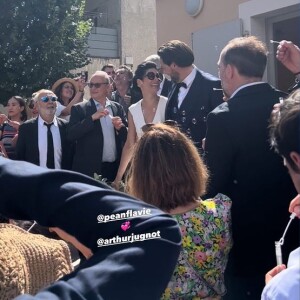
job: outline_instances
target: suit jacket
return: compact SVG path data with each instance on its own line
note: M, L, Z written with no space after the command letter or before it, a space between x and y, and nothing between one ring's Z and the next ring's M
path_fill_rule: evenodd
M16 149L17 155L17 160L21 160L26 161L32 163L36 165L40 165L39 157L38 138L38 117L27 121L21 125L20 125L17 143ZM72 152L73 148L71 143L67 139L66 131L67 125L67 121L59 118L57 118L58 125L60 133L61 141L62 152L61 167L63 169L71 169L72 161Z
M165 77L162 89L160 95L163 96L168 97L169 94L172 87L172 81L171 81L166 78Z
M18 296L19 300L41 299L88 300L104 299L115 300L124 299L141 300L159 300L169 281L176 265L181 246L181 239L179 227L175 219L159 210L159 209L127 195L113 190L89 177L73 172L58 170L49 170L26 163L0 158L0 188L1 192L0 207L0 213L10 218L26 220L35 220L40 224L47 227L58 227L77 238L81 243L92 250L93 256L78 267L75 271L37 293L35 296L25 295ZM113 222L99 222L107 216L116 215L129 212L140 212L148 209L150 214L130 218L130 228L125 232L120 228L124 220L114 218ZM125 243L117 243L117 237L122 238L134 236L141 237L133 242ZM161 238L146 239L146 234L153 233ZM104 243L111 240L111 244Z
M177 86L174 83L169 95L166 108L165 119L175 119L180 126L182 131L191 137L196 147L200 149L202 148L202 140L205 136L206 132L206 119L209 112L223 102L223 94L221 90L221 85L220 80L212 75L197 69L196 76L191 86L178 111L176 117L173 112L175 106L177 109L177 96L173 95ZM215 88L219 90L214 90Z
M219 106L208 115L206 140L205 145L205 158L210 174L210 180L208 190L209 197L218 193L222 193L232 198L232 224L234 245L232 254L234 262L234 270L238 276L250 276L261 275L261 284L264 285L264 274L276 265L274 244L281 236L289 218L288 210L289 202L297 194L289 176L283 165L282 158L271 149L268 136L269 132L268 125L271 112L274 104L279 102L279 97L285 97L284 93L274 89L266 83L246 87L237 92L235 96ZM287 236L284 253L289 253L288 249L294 248L298 245L290 240L290 247ZM288 236L292 239L299 235L294 234L289 232Z
M69 140L75 143L75 149L72 170L94 177L94 173L101 174L102 157L103 149L103 134L101 124L99 120L93 121L91 116L97 111L94 101L92 99L78 104L72 107L71 112L70 120L68 125L67 134ZM113 113L113 116L119 116L122 120L126 127L122 127L119 131L115 130L115 136L117 151L117 160L120 160L122 149L126 141L127 135L127 118L124 110L120 104L110 100Z

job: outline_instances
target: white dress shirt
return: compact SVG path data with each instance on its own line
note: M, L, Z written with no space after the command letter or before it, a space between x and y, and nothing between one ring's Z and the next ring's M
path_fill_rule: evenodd
M111 118L113 114L111 106L111 102L107 99L106 98L105 109L109 109L109 115L100 118L100 123L102 128L103 136L103 147L102 162L114 162L117 158L117 153L115 137L115 131ZM96 106L97 110L101 110L105 108L98 102L93 99Z
M184 99L189 91L190 88L196 76L196 71L195 66L192 71L182 82L184 82L187 86L187 88L181 87L180 87L178 95L178 107L179 109Z
M38 140L39 156L40 166L46 168L47 168L47 164L46 166L47 160L47 133L48 129L46 125L44 124L45 120L44 121L40 115L38 118ZM50 129L53 137L54 153L55 170L56 169L61 169L61 163L62 153L61 140L60 133L57 120L55 116L53 122L53 124Z

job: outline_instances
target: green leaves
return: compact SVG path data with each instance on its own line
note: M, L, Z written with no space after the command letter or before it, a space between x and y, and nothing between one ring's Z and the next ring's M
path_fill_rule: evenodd
M30 96L34 92L42 88L50 88L55 81L60 78L66 76L70 76L69 71L86 65L89 61L87 54L87 38L90 32L91 26L91 22L83 19L83 15L85 2L84 0L7 0L0 0L0 5L2 13L0 17L0 68L2 72L0 79L0 102L5 102L12 95Z

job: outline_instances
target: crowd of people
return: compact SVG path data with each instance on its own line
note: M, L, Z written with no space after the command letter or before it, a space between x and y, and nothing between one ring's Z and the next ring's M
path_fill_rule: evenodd
M35 93L28 105L21 96L12 96L7 103L7 115L0 114L0 154L0 182L1 192L0 211L6 218L31 220L48 227L62 239L74 245L82 255L82 262L74 272L68 267L68 274L52 284L48 281L38 286L46 288L39 292L0 283L0 294L17 296L18 292L36 294L19 299L50 299L54 297L66 299L223 299L227 300L260 299L300 299L299 222L293 221L284 242L282 261L286 262L290 252L288 265L276 264L275 245L290 218L290 213L300 218L300 58L300 49L290 41L280 41L277 50L277 59L296 76L296 85L290 95L273 87L262 79L267 63L267 47L258 38L250 36L232 39L222 50L218 61L219 79L194 66L194 55L189 46L178 40L170 41L159 47L157 54L148 57L138 65L134 73L126 66L106 65L88 78L63 78L56 81L50 89L43 88ZM92 179L99 174L111 187ZM91 99L84 99L85 87L89 88ZM7 237L4 226L0 234ZM117 192L122 187L126 193Z

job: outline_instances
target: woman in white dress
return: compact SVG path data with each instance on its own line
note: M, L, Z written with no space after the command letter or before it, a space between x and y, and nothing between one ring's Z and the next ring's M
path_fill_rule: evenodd
M148 61L138 64L133 80L133 88L140 89L143 97L141 100L129 107L128 118L128 133L126 142L123 148L121 160L117 175L113 183L113 185L117 190L128 165L128 164L132 156L134 146L137 141L143 134L142 127L146 124L151 123L156 124L165 121L165 109L167 101L167 98L162 96L158 96L157 93L160 87L161 79L155 63Z

